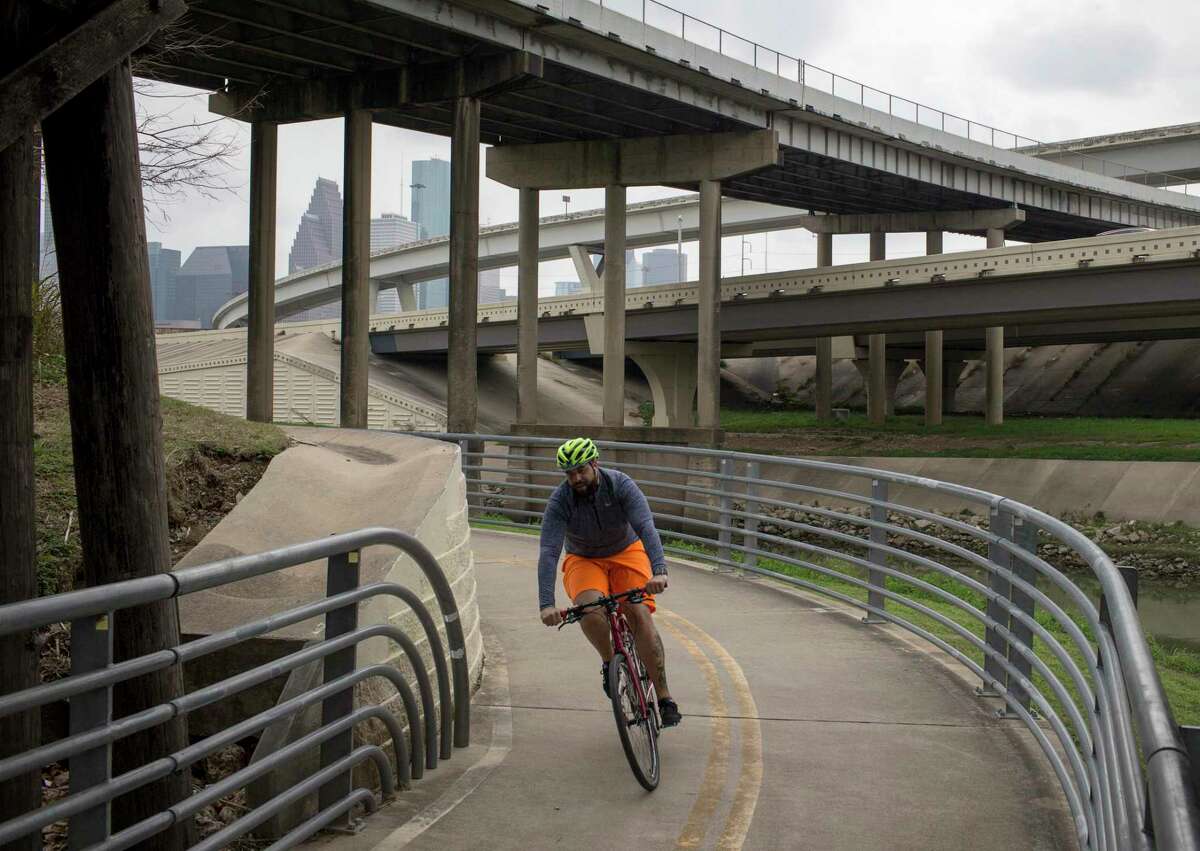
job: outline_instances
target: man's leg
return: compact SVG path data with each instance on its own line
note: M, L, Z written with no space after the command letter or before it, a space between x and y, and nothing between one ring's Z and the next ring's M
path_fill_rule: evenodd
M634 605L622 604L622 608L633 630L636 649L646 668L659 700L670 699L665 670L665 654L661 638L653 621L651 613L646 605L640 603Z
M580 622L581 627L586 637L600 655L604 662L608 662L613 656L610 633L605 613L600 607L589 611ZM585 590L578 593L573 602L577 606L592 602L603 596L601 592L594 590Z

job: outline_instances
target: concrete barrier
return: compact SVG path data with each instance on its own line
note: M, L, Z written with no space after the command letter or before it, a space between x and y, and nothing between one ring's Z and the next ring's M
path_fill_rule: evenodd
M179 565L191 566L238 554L256 552L370 526L388 526L413 534L432 552L447 575L460 609L473 684L481 674L483 654L464 482L457 445L391 433L361 430L297 428L288 431L298 443L275 458L261 480ZM184 640L227 629L325 596L326 562L316 562L182 598L179 607ZM323 618L315 618L205 658L185 671L189 690L297 650L323 633ZM189 718L192 735L206 735L320 683L320 664L305 667ZM397 582L414 590L440 624L437 604L428 582L412 560L390 547L372 547L361 553L360 583ZM432 680L435 675L429 646L418 620L408 607L391 596L381 596L360 603L359 625L392 622L413 639ZM265 730L253 755L256 760L319 727L319 705ZM315 769L318 754L314 751L279 772L251 786L247 793L252 806L276 794ZM388 663L396 666L417 692L415 675L402 651L383 637L359 644L358 664ZM367 681L356 688L356 702L384 704L407 727L402 705L391 684ZM315 811L313 801L271 821L258 835L275 838ZM356 738L379 744L391 743L385 727L374 720L356 731ZM362 783L375 783L373 768L363 766Z

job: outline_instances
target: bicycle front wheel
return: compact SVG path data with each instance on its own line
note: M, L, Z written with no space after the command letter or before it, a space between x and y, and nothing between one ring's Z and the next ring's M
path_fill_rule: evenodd
M652 708L647 706L647 712L642 711L642 702L639 698L639 686L629 670L637 664L633 659L628 662L622 654L615 654L609 663L609 676L610 694L616 723L621 743L630 766L639 783L648 791L652 791L658 786L660 775L660 764L657 743L657 731Z

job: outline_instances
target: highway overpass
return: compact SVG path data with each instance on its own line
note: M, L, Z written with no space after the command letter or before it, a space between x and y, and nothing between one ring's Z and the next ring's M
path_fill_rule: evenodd
M1006 341L1015 346L1056 341L1034 329L1038 326L1058 327L1076 341L1100 338L1086 334L1146 332L1151 337L1175 331L1189 337L1200 315L1200 227L1150 233L1140 233L759 275L723 280L720 317L723 357L808 352L813 337L941 329L980 329L989 325L1018 325L1027 339ZM627 340L646 342L695 342L697 285L685 284L637 288L626 293ZM545 350L603 350L595 320L603 314L603 298L593 293L539 300L539 347ZM448 311L433 310L372 319L372 349L378 354L434 354L446 352ZM479 308L479 351L516 351L516 303L511 301ZM1119 321L1137 319L1143 323L1122 325Z
M1185 124L1114 133L1037 145L1023 150L1040 158L1089 171L1105 173L1128 181L1158 186L1175 185L1200 182L1200 123Z
M416 307L410 291L415 283L449 276L449 237L443 235L371 254L369 276L376 289L398 288L401 292L401 302L408 310ZM695 194L679 197L632 204L627 207L626 248L638 248L673 243L679 235L690 241L698 238L699 204ZM540 219L538 261L554 260L569 257L574 249L603 255L604 229L604 210L600 208ZM275 282L275 314L278 319L317 306L341 300L342 265L340 261L294 273ZM722 231L726 236L798 228L808 216L805 210L729 199L722 205ZM516 266L518 259L518 222L481 228L478 259L479 270ZM248 293L239 294L221 306L213 317L214 328L233 327L244 324L248 315ZM596 277L595 272L577 268L581 281Z
M783 158L775 168L726 181L725 196L834 212L870 213L1021 205L1031 216L1011 237L1026 241L1090 235L1116 225L1176 226L1200 222L1200 199L1161 191L1010 150L1030 140L844 78L730 35L709 46L586 0L460 0L435 4L417 0L382 0L319 10L310 0L247 3L234 0L197 0L189 5L188 22L199 31L220 34L221 42L202 55L172 56L154 73L168 80L220 90L211 100L212 110L244 119L298 121L344 115L348 107L370 108L373 121L450 136L454 117L442 79L460 58L470 56L484 84L478 135L486 144L501 145L696 134L771 127L778 131ZM340 84L353 77L355 93Z
M520 191L519 274L528 307L536 269L537 190L606 187L605 243L615 252L624 244L627 186L656 185L699 189L701 196L697 325L700 426L715 428L721 324L717 319L721 196L825 213L870 216L1020 209L1007 238L1032 243L1091 236L1116 226L1181 227L1200 225L1200 198L1033 156L1024 150L1036 141L879 90L697 21L648 19L646 3L636 19L587 0L373 0L350 0L335 7L306 0L193 0L183 25L215 39L209 50L168 52L150 73L169 81L211 88L210 110L251 122L251 213L248 408L253 419L270 419L274 284L273 248L264 244L274 232L278 123L345 118L346 259L343 269L342 423L366 423L370 268L367 231L372 122L451 136L452 212L450 247L451 313L448 317L451 430L474 432L480 142L488 145L486 174ZM609 310L605 422L620 418L619 374L623 368L623 313ZM1000 422L1002 327L989 329L989 422ZM534 314L523 314L521 396L533 400ZM871 361L873 398L882 399L882 337L875 336ZM620 272L605 277L610 303L626 289ZM874 227L872 259L882 258L886 230ZM1005 231L988 229L989 245L1003 244ZM521 409L522 421L536 421L533 409ZM879 422L883 410L872 402L871 418Z

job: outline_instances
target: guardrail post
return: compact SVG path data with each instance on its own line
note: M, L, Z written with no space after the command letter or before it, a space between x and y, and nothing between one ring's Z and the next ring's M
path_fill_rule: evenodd
M77 676L106 668L113 663L112 617L110 613L71 621L71 676ZM109 724L112 719L112 691L110 685L72 696L69 702L69 732L71 736ZM71 793L81 792L111 780L111 744L105 744L69 757ZM103 842L110 837L111 825L110 801L77 814L69 819L68 848L72 851Z
M757 515L760 506L755 498L758 487L757 482L761 474L759 461L747 461L745 468L746 478L751 480L746 487L746 496L745 511L747 515L744 519L742 543L747 550L744 554L744 564L749 567L757 567L758 529L759 522Z
M888 482L874 478L871 483L872 497L875 502L870 508L870 519L879 522L887 522L887 508L882 504L888 500ZM885 609L886 598L875 589L885 587L886 575L879 571L868 569L868 582L871 587L868 591L868 604L879 609ZM869 532L869 539L873 544L887 545L887 529L871 526ZM886 566L886 554L872 546L867 559L872 564ZM869 612L861 621L865 624L881 624L887 621Z
M1009 541L1013 540L1013 515L1009 509L993 505L990 512L989 528L993 536ZM1006 570L1011 568L1011 554L996 543L989 543L988 560L998 567ZM985 627L985 644L1007 659L1009 652L1007 641L997 632L989 627ZM1011 598L1011 583L994 571L989 571L989 585L998 597L1006 599ZM1007 610L995 599L989 598L986 607L986 616L1007 628L1009 621ZM1007 675L1000 663L985 653L984 664L985 672L1007 688ZM985 680L978 692L981 696L1000 696L992 687L990 681Z
M360 550L330 556L327 563L327 598L358 588L360 579ZM328 612L325 617L325 630L324 637L326 641L356 630L358 625L358 604L352 603ZM323 682L328 683L353 672L357 664L357 643L325 656L323 663ZM322 725L329 725L351 714L354 708L354 689L350 687L324 700L322 704ZM323 769L350 754L353 748L353 729L348 729L321 743L320 764ZM320 811L330 807L352 792L352 774L348 771L322 786L319 791L318 801ZM330 824L333 829L351 829L350 814L346 813Z
M1138 602L1138 573L1136 568L1118 565L1117 568L1129 591L1135 610ZM1101 624L1112 634L1112 628L1111 617L1106 596L1101 594L1099 615Z
M1034 555L1037 551L1037 527L1019 517L1013 519L1014 533L1014 541L1021 549ZM1010 629L1016 641L1028 648L1033 648L1033 630L1010 615ZM1032 566L1019 559L1011 557L1013 574L1036 588L1037 572ZM1035 612L1035 604L1032 597L1014 586L1012 590L1011 599L1018 609L1033 618ZM1015 648L1010 646L1009 651L1009 661L1024 677L1029 678L1032 673L1032 663ZM1031 710L1031 697L1017 682L1009 685L1018 702L1027 710Z
M732 461L727 458L720 458L718 468L718 472L721 477L718 481L720 495L718 521L719 525L718 538L718 550L719 568L726 570L731 569L727 562L731 562L732 518L730 513L732 505L732 495L730 491L730 483L725 477L729 476L732 469Z

